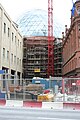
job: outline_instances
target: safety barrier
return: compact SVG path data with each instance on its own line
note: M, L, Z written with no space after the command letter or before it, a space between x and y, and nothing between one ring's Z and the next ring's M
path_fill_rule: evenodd
M46 108L57 109L63 109L63 102L42 102L42 108Z
M18 107L22 107L23 105L23 101L15 100L6 100L6 105L5 106Z
M80 103L63 103L63 109L71 109L76 110L74 109L79 110L80 110Z
M2 99L0 101L0 106L5 106L6 104L6 100Z
M12 100L2 100L4 99L0 100L0 106L14 107L29 107L33 108L31 107L36 108L42 108L55 109L67 109L80 110L80 103L70 103L56 102L42 102L30 101L26 101Z
M23 107L34 107L41 108L42 106L42 102L30 101L23 101Z

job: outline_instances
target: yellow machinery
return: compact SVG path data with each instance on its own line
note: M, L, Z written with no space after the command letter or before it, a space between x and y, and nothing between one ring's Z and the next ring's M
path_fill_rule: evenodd
M38 95L37 99L38 101L42 101L49 102L54 101L54 96L51 90L50 91L50 92L43 94L45 93Z

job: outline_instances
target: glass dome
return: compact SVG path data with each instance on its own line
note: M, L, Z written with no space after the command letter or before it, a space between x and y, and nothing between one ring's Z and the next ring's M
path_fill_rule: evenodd
M18 25L20 31L23 36L47 36L48 34L48 16L47 11L39 9L33 9L35 10L31 10L26 12L19 17L16 22ZM58 27L61 25L56 22L54 26L54 34L53 32L54 36L59 37L60 31L61 31L61 27Z

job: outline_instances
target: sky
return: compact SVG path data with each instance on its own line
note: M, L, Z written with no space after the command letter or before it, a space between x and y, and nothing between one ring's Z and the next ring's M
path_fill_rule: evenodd
M21 15L26 11L33 9L42 9L47 11L48 7L48 0L0 0L0 2L6 11L13 21L16 21L19 17ZM70 24L71 11L72 5L72 0L53 0L53 18L58 20L60 24L64 25L62 26L68 25L69 28ZM77 0L73 0L74 2ZM53 22L54 24L54 21Z

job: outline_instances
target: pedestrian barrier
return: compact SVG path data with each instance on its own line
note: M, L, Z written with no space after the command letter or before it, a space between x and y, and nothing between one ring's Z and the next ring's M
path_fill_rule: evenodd
M22 107L23 105L23 101L15 100L6 100L6 106L17 107Z
M32 107L41 108L42 106L42 102L30 101L23 101L23 107Z
M31 101L26 101L12 100L6 100L2 99L1 101L0 99L0 106L14 107L28 107L33 108L31 107L36 108L41 108L54 109L67 109L80 110L80 103L70 103L64 102L66 103L60 102L45 102Z
M6 104L6 100L2 99L1 101L0 99L0 106L5 106Z
M57 109L63 109L63 102L42 102L42 108L46 108Z
M80 103L63 103L63 109L73 109L80 110Z

